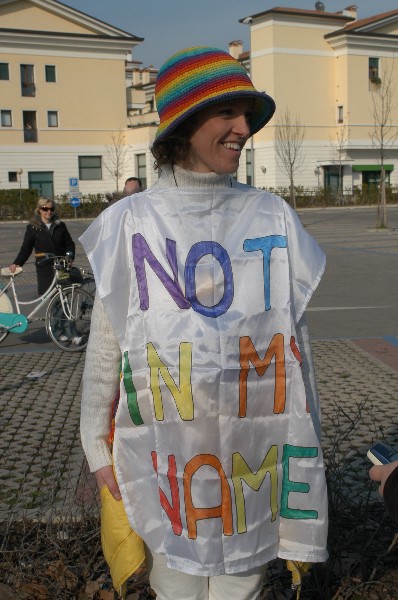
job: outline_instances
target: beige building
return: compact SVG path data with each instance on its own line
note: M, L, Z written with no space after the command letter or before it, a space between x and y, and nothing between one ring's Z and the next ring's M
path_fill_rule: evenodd
M374 100L380 107L380 99L388 82L392 83L394 105L387 119L386 151L383 159L387 181L398 185L398 140L391 140L398 131L398 82L398 63L395 57L398 51L398 10L358 20L356 6L350 6L338 13L325 12L322 3L317 3L318 10L275 8L241 19L242 24L251 27L251 52L244 52L241 41L230 42L229 52L243 64L252 75L255 86L275 98L278 110L272 121L247 144L237 176L240 181L251 183L259 187L276 188L288 186L288 178L277 158L276 146L276 133L283 115L286 111L304 127L305 134L300 153L302 166L295 174L295 184L312 188L325 186L350 191L355 186L376 183L380 180L380 153L377 143L372 142L375 126ZM146 82L137 86L133 82L132 95L142 94L142 108L130 112L130 122L134 133L145 128L145 122L157 123L153 99L154 77L146 73ZM153 124L148 130L148 140L152 140L155 129Z
M288 110L293 118L306 128L302 149L303 166L294 177L296 185L337 187L341 175L343 188L377 182L380 177L380 153L370 139L375 127L374 101L379 104L389 80L395 88L393 106L387 121L391 128L387 137L398 133L398 9L366 19L357 19L356 6L350 6L338 13L326 13L321 2L317 2L318 10L306 10L286 8L274 8L241 20L251 28L251 67L255 86L276 98L277 112L270 124L254 137L254 170L256 186L275 187L287 185L288 180L276 157L275 146L276 130L284 113ZM398 139L386 149L384 160L388 181L398 185Z
M133 58L134 47L143 40L53 0L0 0L0 188L38 187L44 195L103 193L120 189L127 176L139 176L149 187L156 179L150 148L159 122L153 95L157 69L152 66L145 68ZM338 13L326 12L318 1L316 10L274 8L242 19L242 27L251 26L251 54L243 51L242 42L232 41L228 50L252 72L255 86L275 97L278 111L270 123L245 148L237 178L260 187L275 188L288 185L288 179L277 159L275 148L276 131L286 110L305 127L305 137L301 148L302 168L295 174L295 184L309 187L325 186L349 188L355 185L377 182L380 176L380 154L371 139L375 121L373 100L379 101L388 81L398 82L398 65L395 59L398 49L398 10L357 20L356 6L351 6ZM384 159L388 181L398 185L398 143L396 139L392 147L387 147ZM395 87L394 108L389 116L390 134L398 132L398 83Z
M127 143L127 119L126 64L132 65L131 51L143 38L132 35L53 0L0 0L0 188L38 187L43 195L57 195L68 192L71 184L73 195L111 191L116 188L115 155L120 148L116 143L120 137L123 144ZM124 167L119 174L119 185L123 185L123 177L134 175L136 170L135 155L143 153L131 142L127 147Z

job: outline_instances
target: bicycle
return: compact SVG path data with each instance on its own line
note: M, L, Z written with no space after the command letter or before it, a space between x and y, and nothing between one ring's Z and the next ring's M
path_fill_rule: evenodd
M23 333L33 321L42 319L42 317L35 317L39 310L49 302L45 317L46 331L53 342L64 351L83 351L87 345L90 330L91 314L94 300L92 295L81 286L84 281L91 280L91 276L86 274L86 280L82 279L85 273L80 270L82 283L71 283L70 274L71 268L67 258L45 254L44 261L53 259L54 275L52 283L45 293L39 297L29 301L19 301L17 294L14 279L24 270L19 266L13 274L8 267L1 268L1 275L10 280L0 291L0 343L6 338L9 333ZM21 314L21 306L38 305L27 315ZM9 289L12 293L13 303L9 296ZM73 267L74 272L77 267Z

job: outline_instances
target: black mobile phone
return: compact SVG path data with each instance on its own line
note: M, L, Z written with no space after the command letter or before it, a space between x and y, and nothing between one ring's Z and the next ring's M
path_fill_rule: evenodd
M398 460L398 454L397 450L386 444L382 442L377 442L368 450L367 455L368 457L374 465L382 465L390 463L394 461Z

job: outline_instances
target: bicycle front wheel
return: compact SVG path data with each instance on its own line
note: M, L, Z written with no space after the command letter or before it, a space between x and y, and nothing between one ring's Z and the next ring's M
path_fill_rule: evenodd
M91 317L94 299L88 293L77 285L62 289L63 303L60 294L55 295L48 307L46 317L46 326L48 334L54 343L63 350L68 351L81 351L85 349L87 345L90 331Z
M0 297L0 312L7 313L12 313L13 309L12 304L7 294L6 293L2 293ZM9 332L7 328L0 323L0 343L6 338Z

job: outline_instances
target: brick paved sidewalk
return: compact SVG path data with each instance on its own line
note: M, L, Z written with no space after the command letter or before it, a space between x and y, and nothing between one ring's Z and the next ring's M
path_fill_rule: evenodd
M394 346L381 339L372 340L341 340L312 342L322 413L322 444L326 464L333 468L339 462L340 485L345 484L352 489L352 498L357 497L357 503L369 493L368 469L371 465L366 455L368 449L374 441L383 439L393 446L398 447L398 355L392 361ZM373 499L379 499L376 490L373 495Z
M66 510L78 510L82 489L83 454L80 443L79 428L81 381L84 364L84 353L45 353L0 355L0 365L2 376L0 391L2 397L0 452L3 458L0 473L2 484L0 494L0 521L22 513L33 516L51 509L58 514ZM385 340L363 341L334 340L313 342L314 356L323 416L323 446L326 458L333 450L348 463L347 481L366 479L369 465L365 452L373 440L384 438L392 445L398 446L398 357L394 360L393 343L388 353L388 344ZM30 372L43 370L48 373L34 381L26 377ZM85 468L83 475L84 481L88 472Z
M0 477L2 484L0 494L0 521L22 512L33 516L46 507L59 511L73 505L76 485L82 468L83 454L80 443L79 430L81 382L85 356L79 353L34 353L30 354L0 354L0 365L2 380L0 388L2 407L0 419L1 430L0 451L2 458ZM33 371L46 371L45 375L34 381L26 376Z

